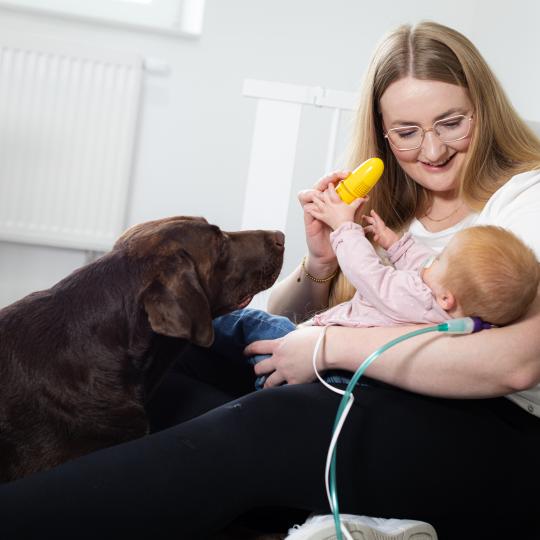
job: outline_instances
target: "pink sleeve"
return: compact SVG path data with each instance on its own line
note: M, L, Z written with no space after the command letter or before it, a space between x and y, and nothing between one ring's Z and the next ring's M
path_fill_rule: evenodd
M330 234L330 239L332 247L337 257L339 265L341 270L356 289L363 287L366 279L366 267L374 267L383 266L380 259L371 243L366 238L362 227L354 222L346 222Z
M403 270L420 270L428 259L433 256L438 255L435 251L414 240L410 232L407 232L387 250L390 261L396 269Z
M370 242L366 239L362 227L352 222L347 222L330 234L330 239L341 269L347 278L367 301L382 312L396 319L404 318L404 313L433 309L433 298L431 292L422 281L418 272L398 269L383 264Z

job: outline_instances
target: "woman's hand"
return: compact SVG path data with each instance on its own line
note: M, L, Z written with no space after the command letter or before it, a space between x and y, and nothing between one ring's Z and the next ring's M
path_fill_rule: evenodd
M304 210L304 220L306 235L306 240L309 253L310 263L317 268L313 268L313 275L327 275L336 269L336 259L330 243L329 236L331 231L330 227L323 222L313 217L304 207L312 202L323 192L327 189L330 183L336 185L351 173L348 171L336 171L322 178L315 184L313 189L301 191L298 195L299 202Z
M259 354L271 354L271 357L257 363L254 369L257 376L268 375L264 388L267 388L280 385L284 383L293 384L298 384L312 382L317 378L313 369L312 357L316 342L323 327L311 326L295 330L283 337L273 340L263 340L254 342L247 346L243 353L248 356ZM322 370L321 361L317 360L317 368Z

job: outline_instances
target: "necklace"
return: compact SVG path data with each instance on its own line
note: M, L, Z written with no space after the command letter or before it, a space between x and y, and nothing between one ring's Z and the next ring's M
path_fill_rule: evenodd
M431 221L436 223L444 221L448 219L457 213L462 207L464 203L462 201L452 212L445 216L446 217L436 219L429 216L427 212L423 217ZM429 210L431 211L431 207Z

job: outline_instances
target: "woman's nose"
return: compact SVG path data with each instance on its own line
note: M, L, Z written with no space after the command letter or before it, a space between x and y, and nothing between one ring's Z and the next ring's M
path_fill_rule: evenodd
M446 151L446 144L442 142L436 134L432 131L425 132L424 139L422 145L422 154L425 158L431 162L436 162L439 158L443 156Z

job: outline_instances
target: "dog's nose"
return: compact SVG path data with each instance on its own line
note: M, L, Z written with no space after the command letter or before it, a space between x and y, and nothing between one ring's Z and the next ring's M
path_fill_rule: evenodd
M285 236L283 232L279 231L275 231L274 234L274 241L276 246L280 247L284 247L285 240Z

